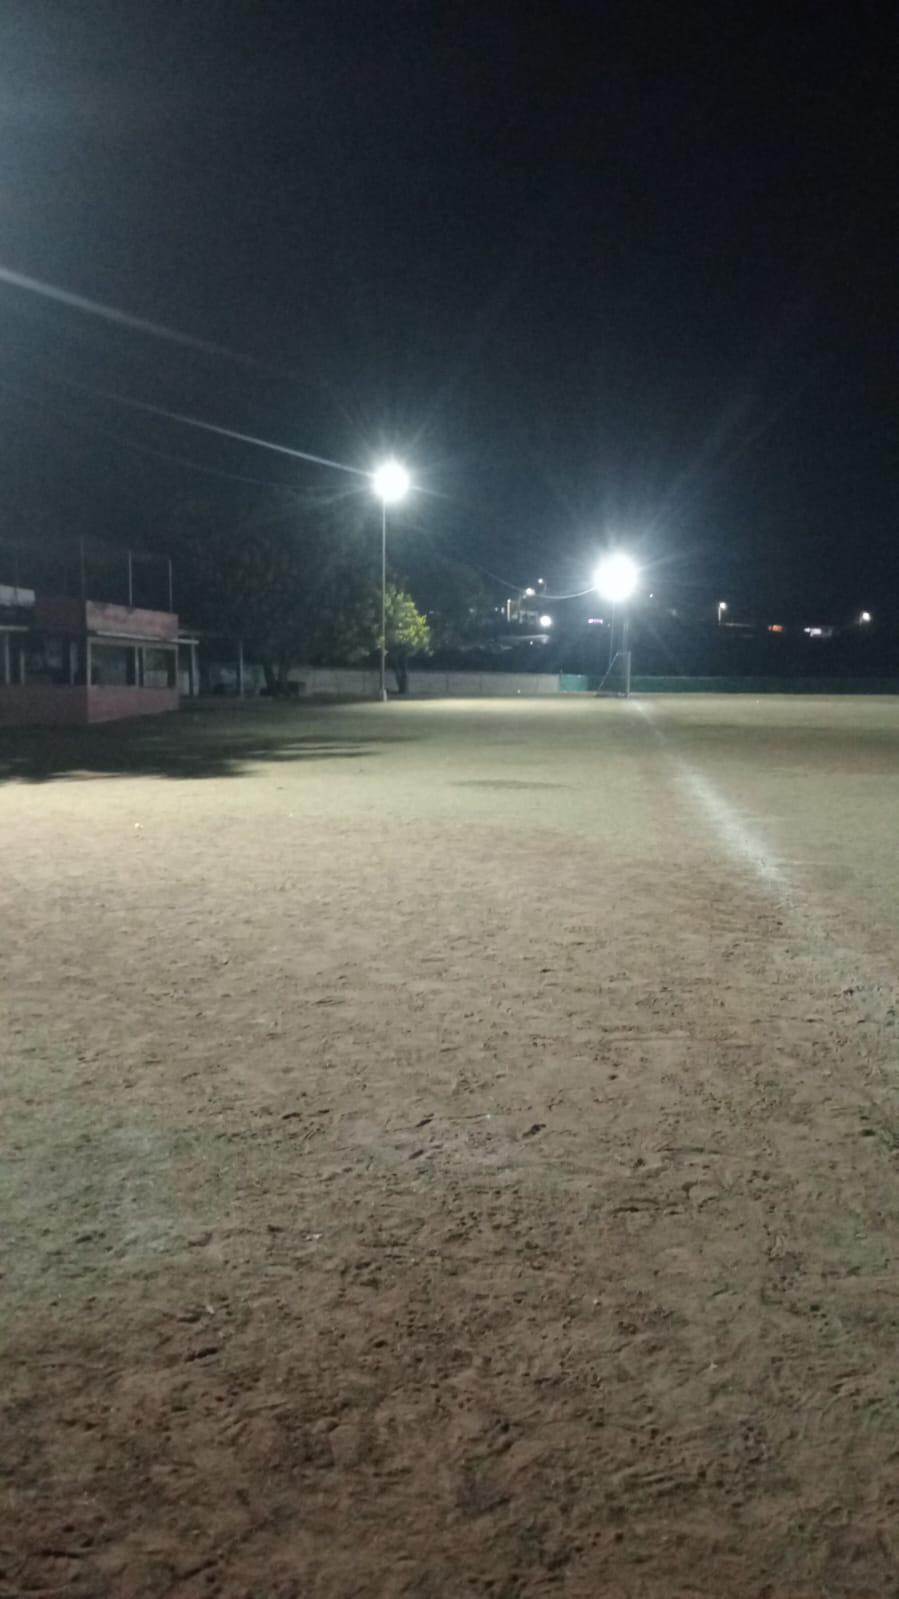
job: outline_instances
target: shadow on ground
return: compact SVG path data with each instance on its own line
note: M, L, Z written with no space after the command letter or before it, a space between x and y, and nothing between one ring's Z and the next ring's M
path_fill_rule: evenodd
M230 710L188 710L168 716L75 728L0 729L0 782L18 781L36 784L60 779L86 777L150 776L175 779L236 777L257 764L366 759L378 753L378 745L395 742L394 738L343 733L295 708L268 705Z

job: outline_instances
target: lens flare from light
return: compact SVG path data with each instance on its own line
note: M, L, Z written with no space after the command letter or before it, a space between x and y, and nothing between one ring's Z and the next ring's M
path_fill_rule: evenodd
M639 578L638 568L630 556L622 552L612 552L601 559L596 569L594 580L594 586L599 595L613 605L623 603L633 595L637 587Z
M372 485L375 495L386 504L396 503L402 500L409 491L411 484L409 473L401 463L392 458L382 463L372 474Z

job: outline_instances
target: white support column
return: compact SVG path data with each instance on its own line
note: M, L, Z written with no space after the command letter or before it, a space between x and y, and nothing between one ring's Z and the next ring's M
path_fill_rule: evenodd
M11 667L10 644L9 634L4 632L2 636L2 668L2 681L5 686L10 685L11 679Z

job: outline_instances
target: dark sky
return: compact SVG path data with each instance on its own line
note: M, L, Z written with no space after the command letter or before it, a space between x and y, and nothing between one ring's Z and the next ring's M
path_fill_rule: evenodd
M183 499L207 494L227 511L237 487L165 458L172 455L221 472L346 488L274 455L231 444L66 388L75 380L367 467L385 442L404 455L424 487L396 538L427 537L515 581L575 586L605 538L632 544L652 566L657 586L841 612L864 603L899 610L899 459L895 73L897 31L888 6L744 6L395 3L86 3L7 0L0 13L0 264L248 355L247 364L161 342L0 284L0 480L4 529L37 539L62 528L148 537Z

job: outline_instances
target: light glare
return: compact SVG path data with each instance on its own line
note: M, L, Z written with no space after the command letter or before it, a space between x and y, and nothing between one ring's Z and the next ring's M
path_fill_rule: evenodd
M616 552L603 557L597 567L594 579L594 584L597 592L610 603L615 604L622 603L632 596L637 586L639 574L635 563L629 556L621 552Z
M372 486L375 494L384 504L396 503L405 497L410 487L410 478L406 469L396 459L389 459L380 465L372 475Z
M545 629L551 627L553 619L548 615L542 615L538 618L539 626Z

